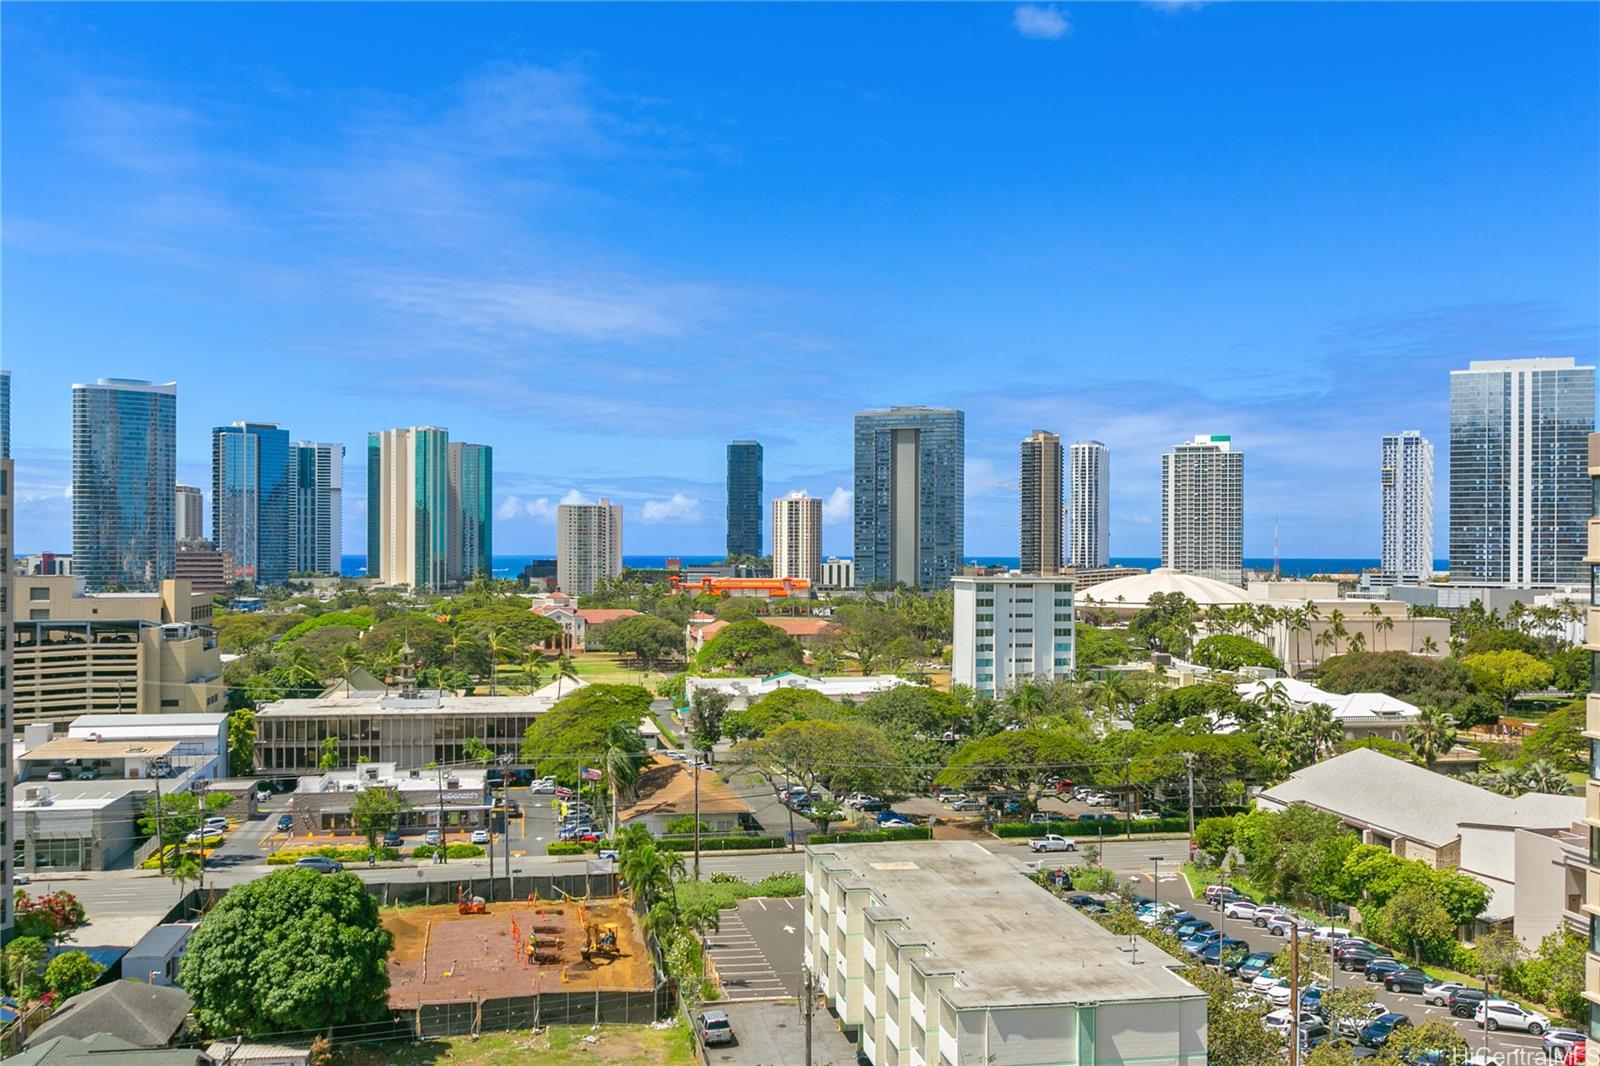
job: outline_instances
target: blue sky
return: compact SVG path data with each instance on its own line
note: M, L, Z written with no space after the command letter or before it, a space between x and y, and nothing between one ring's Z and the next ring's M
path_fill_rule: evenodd
M1036 426L1112 447L1112 554L1156 553L1160 451L1197 433L1228 433L1246 454L1246 554L1269 554L1276 515L1285 555L1377 555L1379 435L1419 427L1438 447L1437 540L1446 540L1447 372L1472 358L1596 354L1600 169L1596 5L1196 5L169 5L6 5L3 10L3 365L13 371L13 443L19 466L18 550L69 548L69 384L110 374L179 381L180 479L209 487L209 427L238 419L278 420L298 437L347 443L346 543L360 550L365 504L360 449L369 428L432 423L496 448L497 553L552 551L555 502L605 494L626 504L629 553L720 551L724 441L750 436L765 442L769 494L800 488L829 500L825 550L849 552L850 413L893 403L952 404L968 412L967 551L1015 554L1017 442Z

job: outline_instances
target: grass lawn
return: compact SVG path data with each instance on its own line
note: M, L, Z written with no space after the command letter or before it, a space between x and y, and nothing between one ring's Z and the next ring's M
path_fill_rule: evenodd
M1200 899L1205 888L1224 879L1219 870L1204 870L1191 863L1185 863L1181 868L1195 898ZM1245 895L1258 902L1267 902L1261 889L1245 876L1235 873L1225 878L1226 882Z
M450 1063L462 1066L494 1066L535 1061L542 1066L570 1066L604 1064L623 1066L646 1063L668 1066L691 1066L694 1060L687 1029L680 1023L659 1030L647 1025L552 1026L537 1034L521 1031L486 1033L475 1040L465 1037L426 1041L419 1044L394 1043L350 1048L344 1058L352 1066L423 1066L435 1063Z

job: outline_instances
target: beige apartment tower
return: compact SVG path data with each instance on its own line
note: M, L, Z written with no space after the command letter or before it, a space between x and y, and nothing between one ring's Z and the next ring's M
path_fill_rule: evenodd
M557 516L557 579L560 590L574 597L591 595L601 580L620 576L622 567L623 507L603 498L597 504L560 504Z
M821 579L822 532L822 501L798 491L773 501L772 540L773 577L777 579L792 578L806 580L816 587Z
M1162 566L1180 573L1198 575L1242 587L1243 453L1232 448L1231 437L1220 435L1202 436L1177 445L1162 457Z
M1055 574L1060 571L1063 555L1063 454L1059 436L1043 430L1036 430L1021 442L1020 569L1027 574Z
M1593 668L1600 665L1600 604L1595 604L1596 594L1591 594L1586 619L1586 649L1591 659L1591 679L1586 700L1586 736L1591 744L1586 790L1586 820L1590 842L1600 840L1600 671ZM1586 530L1584 562L1591 576L1591 589L1600 589L1600 433L1590 433L1587 439L1587 471L1592 488L1590 513ZM1585 967L1585 997L1588 1001L1589 1030L1592 1034L1600 1017L1600 943L1592 933L1588 938L1588 950ZM1583 909L1592 928L1600 927L1600 857L1592 842L1588 850ZM1588 1063L1600 1062L1595 1043L1591 1042Z
M369 546L368 575L387 585L440 589L449 583L450 528L448 470L449 448L448 430L435 427L394 428L369 435L369 512Z

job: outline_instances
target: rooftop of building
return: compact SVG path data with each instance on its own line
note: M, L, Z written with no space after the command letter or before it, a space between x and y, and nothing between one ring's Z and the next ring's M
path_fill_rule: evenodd
M762 677L704 677L690 676L685 680L688 691L704 689L739 695L765 693L780 688L808 689L829 696L843 696L881 692L912 683L897 675L856 675L813 677L792 672Z
M1290 703L1302 706L1320 704L1328 706L1337 720L1360 719L1410 719L1418 717L1420 712L1416 706L1387 694L1374 692L1339 694L1324 691L1307 682L1290 678L1275 678L1239 684L1234 689L1240 697L1249 700L1257 699L1272 689L1281 688L1284 696Z
M1103 582L1081 592L1080 600L1112 608L1135 609L1145 606L1155 594L1181 593L1201 606L1242 604L1249 598L1242 587L1198 575L1180 573L1170 568L1162 567L1145 574L1138 574Z
M833 863L854 873L845 882L871 889L883 914L901 915L912 933L955 970L956 986L944 994L956 1009L1203 998L1204 993L1173 972L1182 964L1149 944L1139 943L1135 957L1125 937L1115 936L1047 890L1022 876L1014 862L997 856L973 841L933 841L886 844L823 845L807 849L816 856L835 856Z
M783 631L794 637L811 637L821 635L831 624L831 619L815 617L771 616L757 616L755 620ZM732 623L721 619L708 624L697 626L697 635L708 640Z
M176 735L181 732L196 735L213 734L226 722L228 715L219 713L173 713L169 714L91 714L78 716L70 724L69 735L95 731L108 731L127 732L133 730L149 730L151 737Z
M282 699L258 708L257 716L323 716L329 714L371 713L518 714L541 715L561 699L586 684L582 679L563 678L529 694L482 696L462 696L453 692L429 689L367 689L337 685L315 697Z
M1393 835L1439 847L1458 839L1462 824L1500 828L1556 828L1583 820L1584 797L1528 793L1514 799L1369 749L1357 749L1293 773L1289 779L1262 792L1263 798L1281 804L1300 802Z
M14 1066L195 1066L208 1061L194 1049L144 1048L107 1034L96 1034L84 1039L60 1036L35 1044L9 1060Z
M486 769L447 768L442 771L424 768L398 768L394 762L358 763L355 768L335 770L299 777L295 794L355 793L367 788L390 788L402 793L471 792L481 794L486 787Z
M30 781L18 783L14 792L16 809L43 813L47 811L72 812L91 812L109 807L131 795L153 795L156 787L155 778L102 778L91 781L68 781L56 782ZM163 779L163 793L186 789L190 773L189 769L180 767L174 776Z
M618 819L623 822L652 814L677 815L694 813L695 807L695 791L694 774L682 763L656 755L640 774L635 788L636 800L618 812ZM702 771L700 775L698 808L701 814L731 814L748 813L750 808L721 777L711 771Z
M72 759L125 759L156 758L170 754L181 743L176 740L93 740L67 737L53 740L23 752L20 758L30 761L62 761Z
M1030 585L1047 584L1074 584L1074 575L1064 567L1061 572L1052 574L1027 573L1013 570L997 573L969 574L960 574L952 577L952 583L969 584L977 583Z
M180 988L154 985L123 979L100 986L66 1000L45 1023L33 1033L28 1042L30 1048L56 1037L92 1038L95 1034L107 1034L138 1047L153 1048L165 1046L183 1026L192 1006L191 998Z

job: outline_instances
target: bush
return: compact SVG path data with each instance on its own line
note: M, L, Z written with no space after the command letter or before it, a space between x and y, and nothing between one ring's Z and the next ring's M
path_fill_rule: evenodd
M365 863L372 853L366 846L336 846L328 845L314 848L286 849L275 852L268 856L266 861L268 865L292 865L301 857L320 856L344 863ZM401 857L398 849L380 846L376 851L377 861L384 862L397 861Z
M583 844L575 842L562 841L548 844L545 852L551 856L582 854L587 850Z
M1235 818L1231 816L1202 819L1196 824L1195 839L1197 847L1218 857L1224 855L1234 842Z
M1092 837L1102 834L1113 836L1124 833L1126 824L1120 820L1115 822L1053 822L1043 825L1024 823L1002 823L991 827L994 835L1005 838L1042 836L1047 833L1073 837ZM1187 831L1187 818L1162 818L1151 820L1136 820L1131 823L1131 831L1135 834L1144 834Z
M1236 670L1248 666L1269 668L1282 671L1282 662L1264 645L1245 637L1232 634L1219 634L1204 638L1195 646L1192 657L1195 662L1212 669L1223 670Z
M664 835L692 835L696 828L694 816L690 815L683 815L668 820L662 827ZM710 823L700 820L699 828L702 835L711 832Z
M815 834L807 838L807 844L854 843L865 843L932 839L932 830L928 827L904 827L884 830L861 832L848 832L829 834Z
M454 859L479 858L485 855L484 846L466 843L450 843L446 851L446 859ZM436 845L423 844L414 848L410 854L410 858L416 860L431 859L438 850Z
M701 837L700 851L757 850L779 848L785 846L784 838L775 836L748 836L744 837ZM692 837L685 838L662 838L655 842L657 848L672 851L694 851L694 841Z

